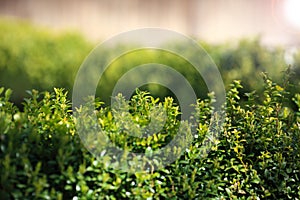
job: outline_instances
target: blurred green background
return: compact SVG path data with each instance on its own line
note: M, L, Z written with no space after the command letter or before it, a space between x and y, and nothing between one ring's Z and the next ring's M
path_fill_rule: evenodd
M26 94L26 90L36 89L41 91L46 90L51 90L55 87L59 87L66 88L71 95L74 80L78 69L90 52L97 44L89 41L77 32L55 32L45 28L35 26L27 22L6 20L1 19L0 24L0 85L13 90L12 100L19 106ZM262 91L262 81L261 72L267 72L272 79L279 83L283 82L284 71L288 68L289 62L293 73L289 80L297 86L292 88L293 93L299 90L300 58L300 51L294 51L290 53L280 46L274 47L268 47L261 44L259 36L255 38L242 39L237 42L229 42L221 44L210 44L199 40L199 44L206 50L218 67L220 71L226 87L232 80L237 79L241 80L244 87L242 92ZM141 50L132 52L122 56L114 61L108 68L101 79L98 88L97 95L102 100L108 103L110 99L114 86L120 77L128 70L139 65L152 62L164 64L177 70L186 77L194 89L198 97L202 98L206 97L207 89L205 84L188 62L168 52L145 50ZM157 85L149 85L142 88L150 91L155 97L174 96L168 89ZM108 49L99 57L104 57L114 49ZM192 56L200 56L188 49L185 50ZM144 77L136 77L136 79L140 79Z

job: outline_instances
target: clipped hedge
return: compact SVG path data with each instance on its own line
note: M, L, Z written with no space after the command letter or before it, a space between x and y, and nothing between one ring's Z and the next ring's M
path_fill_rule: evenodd
M24 22L14 21L0 20L0 85L13 89L12 101L19 104L26 95L25 90L36 89L40 91L49 90L54 87L64 88L70 93L72 89L75 76L81 64L95 45L88 42L81 36L75 33L55 33L45 29ZM295 63L286 63L285 58L285 49L277 47L271 48L263 46L258 39L248 39L217 45L213 45L202 42L199 42L213 59L220 71L226 86L228 86L234 80L243 80L243 85L242 92L249 92L255 90L262 95L263 83L259 76L260 72L267 72L277 82L281 82L282 72L288 64L292 64L291 67L295 73L292 79L295 86L294 91L299 93L300 61L300 54L298 50L293 56ZM146 49L132 52L122 56L114 61L109 67L100 81L97 94L106 103L110 102L110 96L115 84L126 71L141 64L154 62L164 64L177 70L187 78L199 98L207 98L207 89L205 83L192 66L186 61L173 54L163 51L153 51ZM151 92L152 95L158 97L171 96L175 98L173 94L165 88L157 85L149 85L143 88L143 89ZM99 56L99 60L106 57L115 49L109 49ZM201 57L187 47L183 47L192 57ZM182 48L175 40L174 45ZM122 45L129 45L133 46L133 44L123 44L117 48L122 48ZM136 81L143 77L135 77Z
M0 89L0 137L1 143L0 166L0 197L6 199L300 199L300 94L294 94L293 100L298 109L294 111L284 104L288 91L284 86L274 83L265 75L264 80L263 102L258 105L256 93L240 93L242 86L239 81L233 81L227 93L226 117L221 134L206 158L202 158L200 147L210 124L209 120L212 107L213 97L197 101L195 116L198 120L196 125L198 129L192 143L181 156L178 160L161 170L144 172L128 172L111 168L103 158L98 160L89 153L82 145L74 125L74 118L71 114L71 105L67 98L67 93L61 89L56 89L52 92L38 92L34 90L30 93L31 97L24 100L24 110L20 111L14 104L10 102L11 90ZM152 148L158 148L166 142L166 137L173 134L180 122L178 118L178 108L170 98L158 102L155 98L144 92L138 92L129 103L134 122L143 126L148 119L149 109L160 103L168 110L167 114L169 123L156 135L156 139L152 136L136 139L119 130L110 107L105 106L100 102L96 101L99 124L109 132L109 136L112 142L124 148L142 152ZM239 103L242 96L248 98L244 104Z
M61 33L56 33L43 28L34 26L26 22L20 21L13 21L0 19L0 85L13 89L12 101L16 103L20 103L26 95L25 91L33 89L40 90L50 90L54 87L63 87L70 91L72 87L75 76L78 69L83 60L92 48L92 45L88 42L79 34L69 32Z

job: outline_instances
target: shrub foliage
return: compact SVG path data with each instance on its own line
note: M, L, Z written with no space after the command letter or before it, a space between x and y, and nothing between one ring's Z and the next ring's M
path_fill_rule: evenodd
M266 76L264 80L263 101L258 104L256 92L240 93L242 86L240 81L233 81L227 93L226 116L221 133L207 156L203 157L200 148L210 125L209 119L212 107L213 98L199 99L196 106L197 132L191 144L176 161L162 169L154 171L136 172L128 172L115 169L108 165L105 159L97 159L83 146L75 129L74 118L71 114L71 105L64 90L56 89L52 92L38 92L34 89L30 93L31 97L24 100L24 108L21 112L10 100L11 90L0 89L0 137L1 143L0 166L0 197L6 199L264 199L300 199L300 193L300 94L295 94L293 100L298 110L294 110L284 105L289 91L283 86L275 83ZM177 125L181 123L178 119L179 107L169 98L159 101L146 92L137 92L136 96L132 97L129 103L129 108L135 124L144 125L149 116L149 110L158 104L168 109L167 122L161 131L154 135L142 138L128 137L126 133L120 132L114 118L119 115L101 102L97 101L97 116L102 127L109 132L110 140L123 148L127 148L133 151L146 152L149 148L159 148L163 145L167 138L176 132ZM240 103L240 98L247 98L246 102Z
M71 90L76 73L84 57L88 54L92 47L81 35L74 33L55 33L43 28L37 27L25 22L17 22L0 19L0 85L13 89L12 101L19 104L26 95L25 91L33 89L40 90L50 90L55 87L62 87Z
M84 59L92 49L93 45L85 40L82 36L72 33L56 33L22 22L16 22L4 20L0 20L0 85L13 90L12 102L20 103L26 95L24 91L34 89L41 91L48 90L55 87L64 88L70 92L72 89L76 73ZM224 80L226 87L234 80L243 80L243 85L242 92L250 92L256 90L261 95L263 83L259 75L262 72L267 72L277 82L281 82L282 72L287 64L291 64L295 73L292 79L296 87L293 89L299 93L300 57L299 50L290 56L294 62L286 61L287 54L284 49L277 47L270 48L263 46L259 39L247 39L231 43L215 45L207 44L203 42L199 42L212 58L218 67ZM191 64L185 60L167 51L159 50L144 49L127 53L114 60L102 76L99 85L97 94L106 103L110 102L110 97L115 84L124 73L132 68L142 64L151 63L159 63L172 67L182 74L189 82L199 98L206 98L207 89L205 83ZM158 97L171 96L175 99L172 93L165 88L157 85L149 85L142 89L152 92L152 95ZM99 62L113 53L114 49L107 49L99 55ZM204 56L195 54L191 48L184 47L186 53L192 58ZM123 44L117 47L118 49L130 46L134 47L134 44ZM174 42L174 46L182 49L182 44ZM133 80L139 80L144 77L135 76ZM169 84L176 84L176 81Z

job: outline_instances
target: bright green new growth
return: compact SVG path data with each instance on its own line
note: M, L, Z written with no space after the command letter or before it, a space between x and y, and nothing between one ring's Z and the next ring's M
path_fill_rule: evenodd
M44 92L40 93L34 90L30 92L31 97L24 100L24 110L20 111L9 100L11 90L0 89L0 166L0 196L6 199L71 199L75 197L82 199L222 199L300 199L300 193L300 106L300 94L293 95L293 100L297 109L293 110L284 104L289 97L287 88L283 85L277 85L265 75L264 82L263 102L258 103L255 92L245 94L239 94L242 87L240 81L233 81L227 93L226 117L221 134L206 158L202 158L200 148L209 128L213 98L209 99L198 100L194 116L197 120L197 133L194 137L191 145L185 151L178 160L163 169L156 171L129 173L125 171L113 169L108 165L110 157L104 157L101 161L94 158L82 144L75 129L74 120L71 114L71 105L64 90L56 89L52 92ZM120 128L132 123L125 120L123 125L114 122L119 113L97 100L95 102L99 124L105 130L109 132L109 139L122 148L138 152L146 152L148 147L155 149L163 146L177 133L179 108L170 97L160 101L145 92L140 91L130 99L128 107L134 124L145 125L149 122L149 114L153 106L160 105L167 110L167 118L164 127L160 132L144 138L133 137L126 131L122 132ZM241 98L247 98L241 104ZM129 126L127 131L132 131Z

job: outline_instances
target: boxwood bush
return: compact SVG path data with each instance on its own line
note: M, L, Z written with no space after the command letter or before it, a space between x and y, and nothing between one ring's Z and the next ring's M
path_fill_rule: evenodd
M277 84L265 75L264 82L263 100L260 104L255 100L259 98L255 92L241 93L242 85L240 81L233 81L227 92L226 116L221 134L206 157L203 157L200 148L210 125L210 116L214 99L212 94L206 99L199 99L196 105L196 113L197 123L192 125L198 127L192 143L176 161L162 169L142 172L130 172L112 168L105 159L96 159L82 144L75 128L71 107L66 91L62 89L56 89L52 92L40 92L33 90L29 93L30 97L23 100L24 109L20 111L10 100L11 90L0 88L0 166L0 198L5 199L300 199L300 94L294 94L292 99L298 110L293 110L285 104L289 91L286 86ZM169 97L159 101L146 92L138 91L136 95L132 97L129 103L133 119L140 119L133 122L143 126L149 116L148 109L160 104L168 111L167 117L169 122L161 131L152 136L141 138L132 138L119 130L114 118L118 113L112 114L113 110L96 99L96 113L99 120L99 125L110 132L110 140L123 148L144 152L149 148L160 148L168 136L172 136L177 127L181 123L178 119L179 107ZM247 98L246 102L241 104L241 98Z
M76 73L82 61L92 48L92 45L79 34L72 32L56 33L47 29L35 26L27 22L21 21L16 21L0 19L0 85L13 89L12 101L19 104L26 95L25 91L33 89L40 90L50 90L54 87L62 87L71 90Z
M0 85L13 89L12 101L19 104L26 95L25 91L35 89L41 91L47 90L48 91L55 87L64 88L70 92L78 69L85 58L95 45L85 40L81 35L74 33L58 33L39 27L34 26L26 22L2 20L0 22ZM285 59L286 54L284 49L279 47L270 48L262 45L258 37L257 39L246 39L225 44L213 45L201 41L199 42L208 53L219 68L226 86L228 87L233 80L243 80L243 87L240 91L244 93L256 90L261 97L263 89L263 83L259 76L260 72L268 72L275 82L281 82L282 72L288 64L291 64L295 73L292 79L295 86L293 90L299 93L300 61L299 50L292 55L295 63L287 63ZM199 98L207 98L206 94L207 90L206 86L204 82L192 66L186 61L172 54L165 51L152 51L146 48L145 50L135 51L122 56L113 62L100 80L97 94L106 103L110 102L111 93L117 81L126 71L138 65L152 62L164 64L177 70L187 78ZM175 99L172 93L165 88L153 85L149 85L143 89L151 92L152 95L158 97L171 96ZM99 56L99 60L103 59L115 49L108 49ZM200 57L187 47L183 48L193 57ZM178 45L178 49L183 47L174 40L174 45ZM137 80L142 77L134 77ZM132 44L122 44L125 45L134 45ZM121 44L118 48L122 48Z

